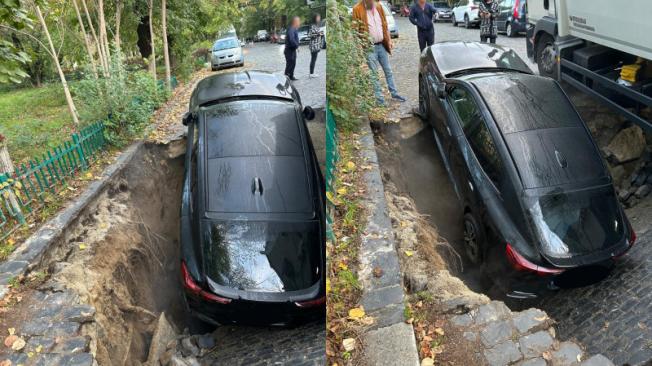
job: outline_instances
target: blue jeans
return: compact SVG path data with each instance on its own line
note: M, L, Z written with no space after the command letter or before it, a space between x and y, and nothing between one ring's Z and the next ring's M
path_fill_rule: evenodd
M389 91L392 96L398 95L398 92L394 83L393 76L389 60L389 55L383 45L379 44L380 45L374 45L371 52L367 55L368 65L372 73L372 78L376 99L382 103L384 100L378 76L378 63L382 68L385 76Z

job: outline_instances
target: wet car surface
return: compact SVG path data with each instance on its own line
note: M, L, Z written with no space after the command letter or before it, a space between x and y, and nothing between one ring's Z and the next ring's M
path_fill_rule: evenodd
M189 138L182 208L182 272L188 303L193 313L205 321L221 324L235 323L288 325L298 321L323 317L325 289L324 267L325 263L324 185L305 120L314 117L312 110L301 105L299 95L286 78L268 73L251 71L216 75L205 79L198 84L190 103L190 112L184 120L189 126Z
M422 56L420 74L420 109L434 128L437 145L458 197L464 206L464 237L467 253L473 263L479 264L488 259L502 262L522 273L532 273L538 276L558 276L568 269L589 266L609 267L612 260L626 252L634 242L635 235L616 197L612 181L587 128L558 84L553 80L535 76L521 59L510 49L471 42L444 42L431 47ZM460 60L454 59L449 55L462 53L468 56ZM556 285L546 279L548 288ZM494 251L500 253L495 257L489 254Z

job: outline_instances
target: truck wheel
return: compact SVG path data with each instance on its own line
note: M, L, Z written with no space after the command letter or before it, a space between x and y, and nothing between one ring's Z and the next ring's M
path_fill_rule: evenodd
M542 34L537 40L535 46L535 57L540 75L556 79L558 79L558 73L556 59L556 54L554 44L554 40L549 34Z

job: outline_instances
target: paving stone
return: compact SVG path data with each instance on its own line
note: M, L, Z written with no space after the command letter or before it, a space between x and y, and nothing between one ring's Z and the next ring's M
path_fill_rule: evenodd
M482 343L487 347L492 347L497 344L503 342L512 338L513 330L511 319L507 319L509 320L498 321L490 323L481 331L480 335Z
M77 305L70 307L64 309L62 313L62 319L68 321L80 323L84 323L88 322L93 321L96 309L90 305L82 304L84 305Z
M580 347L576 344L571 342L562 342L559 346L559 350L552 352L552 362L553 366L565 366L576 365L580 363L583 352Z
M362 303L366 311L371 311L379 309L391 304L402 304L404 297L402 285L397 285L389 287L372 290L363 294Z
M89 353L77 353L79 354L68 355L63 357L61 365L70 366L91 366L94 364L94 360L93 356Z
M581 363L581 366L614 366L614 364L608 359L604 356L600 354L593 356Z
M517 346L512 340L499 344L493 348L484 351L484 355L487 361L490 366L505 366L520 360L523 357Z
M516 314L513 319L513 323L516 328L520 334L525 334L545 329L549 326L550 320L546 313L539 309L531 308Z
M55 344L55 339L51 337L39 336L32 336L28 341L24 352L34 352L40 345L40 353L48 353L52 348Z
M21 334L34 336L41 335L39 336L45 335L53 337L76 335L80 328L80 323L60 321L51 322L48 319L40 318L28 322L21 327Z
M546 331L540 331L533 334L521 337L519 341L521 351L526 358L531 358L540 356L543 352L549 349L553 344L553 340L550 334Z
M8 274L12 276L12 277L17 275L22 274L27 267L29 262L23 261L8 261L0 264L0 273Z
M492 301L491 303L481 306L477 309L477 313L474 317L475 323L477 325L482 325L494 321L506 318L510 316L511 312L507 306L502 302L496 301Z
M454 325L460 327L465 327L471 325L473 321L472 317L468 314L463 314L461 315L457 315L452 317L450 321Z
M65 338L58 342L51 352L54 353L59 353L70 354L86 352L89 350L90 338L87 336L76 336L78 337Z
M12 362L11 365L17 365L24 364L26 363L28 358L26 354L22 353L11 353L13 354L5 355L0 355L0 361L4 360L8 360Z
M207 335L202 335L197 337L197 346L203 349L211 349L215 346L216 342L214 337L210 334L205 334Z
M547 366L547 362L542 358L533 358L535 359L530 359L519 363L518 366Z
M467 340L471 342L476 342L478 337L476 333L467 331L463 333L463 337Z

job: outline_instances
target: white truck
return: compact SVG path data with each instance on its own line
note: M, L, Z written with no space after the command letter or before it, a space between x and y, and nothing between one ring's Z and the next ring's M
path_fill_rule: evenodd
M652 114L640 112L646 108L652 111L652 2L645 0L616 1L612 0L527 0L528 26L526 42L528 55L538 66L539 74L562 80L584 92L593 96L606 105L640 126L652 134L652 120L643 116Z

